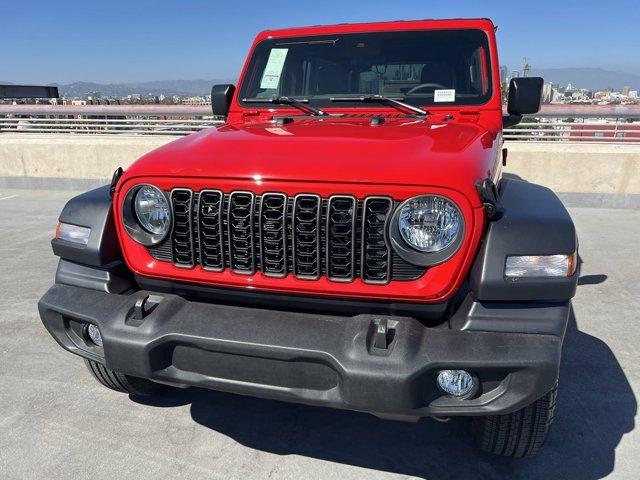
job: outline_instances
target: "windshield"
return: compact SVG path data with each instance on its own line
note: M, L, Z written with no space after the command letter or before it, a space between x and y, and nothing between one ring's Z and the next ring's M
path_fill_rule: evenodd
M240 93L240 102L248 106L244 99L257 99L281 96L308 100L311 105L336 107L335 98L378 95L401 100L412 105L479 105L487 102L492 96L487 34L479 30L432 30L425 31L385 32L271 39L259 42L248 65ZM345 105L350 107L369 106L355 101Z

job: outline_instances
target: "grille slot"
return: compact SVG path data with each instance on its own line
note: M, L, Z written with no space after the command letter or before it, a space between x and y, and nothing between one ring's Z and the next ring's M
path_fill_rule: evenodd
M294 198L292 239L293 247L293 272L298 278L315 280L319 278L321 273L320 268L320 215L322 203L320 197L316 195L302 194Z
M409 281L419 279L427 269L407 263L391 249L386 238L387 225L397 204L390 197L372 196L360 201L351 196L335 196L325 199L313 194L300 194L292 198L280 193L266 193L260 196L240 191L224 194L218 190L203 190L199 193L177 187L170 194L175 218L174 228L165 241L148 249L153 258L160 261L171 262L180 267L191 268L198 264L207 270L219 272L229 268L238 273L249 275L259 271L266 275L281 278L293 273L297 278L315 280L326 275L331 281L346 282L359 277L366 283L383 285L391 281Z
M387 197L369 197L364 201L362 219L362 233L361 274L364 281L368 283L385 284L390 280L392 263L390 257L390 250L385 235L386 227L394 201Z
M287 234L287 199L286 195L277 193L266 193L261 198L259 223L260 225L259 234L261 260L260 264L262 272L266 275L272 276L283 277L287 275L287 257L288 255L286 238Z
M348 282L354 280L355 268L355 251L357 200L350 196L332 196L329 200L327 210L326 245L326 269L327 275L331 280Z
M193 234L193 194L191 190L178 188L171 191L171 200L174 219L173 228L171 234L171 250L173 263L177 266L187 268L192 268L195 264L195 260Z
M227 215L229 241L230 266L233 271L237 273L248 274L253 274L255 270L254 239L254 208L255 198L253 193L237 191L232 193L229 198L229 203Z
M200 263L206 270L223 271L225 266L223 232L223 209L224 197L222 191L212 190L202 190L199 195L198 206L197 210L198 214L198 230Z

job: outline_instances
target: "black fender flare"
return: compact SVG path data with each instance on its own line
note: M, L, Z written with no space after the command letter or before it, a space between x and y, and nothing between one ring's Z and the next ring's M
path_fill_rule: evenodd
M122 257L115 226L109 184L76 196L67 202L59 217L59 222L90 228L91 230L87 245L80 245L56 238L51 241L54 254L62 258L73 262L96 267L102 267L111 263L121 261Z
M505 278L504 269L507 256L514 255L539 255L572 254L578 250L578 241L574 224L568 212L558 197L548 188L531 183L510 179L503 179L498 187L503 208L500 216L490 221L469 276L469 285L475 299L482 301L559 301L571 299L575 294L579 272L579 268L571 277L527 278Z

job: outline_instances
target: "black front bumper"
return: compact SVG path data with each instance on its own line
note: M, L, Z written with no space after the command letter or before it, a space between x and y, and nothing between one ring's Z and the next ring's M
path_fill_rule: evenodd
M568 303L494 308L468 300L455 317L442 328L428 328L413 318L375 315L338 316L289 312L187 301L179 296L163 293L157 307L143 318L136 318L135 302L153 293L141 291L128 295L113 294L74 286L55 284L38 303L42 321L54 338L67 350L105 364L109 368L127 374L181 387L195 386L274 399L363 411L387 417L503 414L516 410L536 400L552 388L557 378L562 342L570 307ZM439 369L467 369L476 375L480 386L477 392L465 400L447 396L438 388L436 379ZM104 348L93 346L83 333L87 323L96 324L101 330ZM388 348L375 348L375 329L381 320L388 323Z

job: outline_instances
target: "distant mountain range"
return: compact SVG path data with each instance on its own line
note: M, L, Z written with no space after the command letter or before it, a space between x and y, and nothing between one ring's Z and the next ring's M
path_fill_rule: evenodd
M577 88L585 88L593 91L604 90L610 88L619 91L625 86L630 86L632 90L640 90L640 75L610 71L598 68L558 68L556 69L547 69L533 70L530 76L540 76L544 78L546 83L551 82L565 86L570 83Z
M103 96L113 96L120 97L134 94L149 95L205 95L209 93L212 86L219 83L236 83L235 79L221 79L201 80L174 80L105 84L90 82L77 82L58 85L61 96L72 97L79 97L94 93L99 93ZM551 82L565 86L569 83L578 88L585 88L591 90L605 90L609 88L620 91L627 84L631 89L640 90L640 75L606 70L599 68L557 68L533 70L530 75L543 77L546 82Z
M104 84L89 82L76 82L69 84L58 85L60 94L67 97L78 97L93 93L99 93L103 96L113 96L120 97L133 94L148 95L148 94L157 95L161 94L168 95L204 95L209 94L212 86L218 83L233 83L228 79L215 79L211 80L175 80L108 84Z

